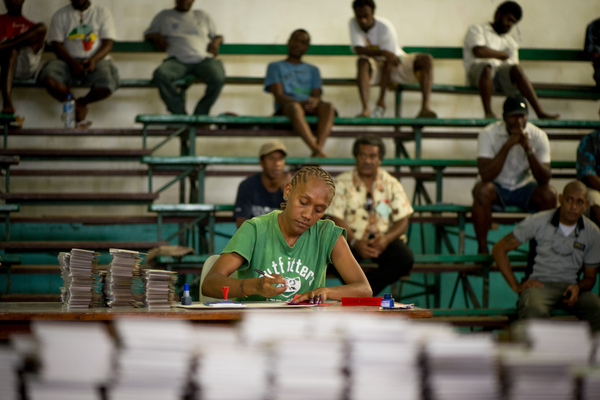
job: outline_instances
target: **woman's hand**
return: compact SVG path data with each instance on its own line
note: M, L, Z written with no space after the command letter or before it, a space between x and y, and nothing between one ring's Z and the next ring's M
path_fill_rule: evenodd
M302 294L290 302L290 304L298 304L304 301L308 301L309 304L320 304L326 301L327 297L328 289L323 287L321 287Z
M256 279L257 283L257 294L258 294L264 297L271 297L283 294L287 288L287 282L283 276L276 274L272 274L272 278L268 277L262 277ZM280 287L274 285L284 285Z

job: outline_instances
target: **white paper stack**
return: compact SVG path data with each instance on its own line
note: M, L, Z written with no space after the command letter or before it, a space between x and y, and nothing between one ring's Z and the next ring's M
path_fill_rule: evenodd
M61 289L61 296L63 303L69 308L87 308L97 303L98 299L97 288L95 291L95 286L97 282L98 271L97 264L99 253L90 250L72 249L70 253L60 252L58 258L64 285Z
M19 398L17 369L19 364L19 359L16 351L8 346L2 346L0 349L0 388L2 388L2 393L0 394L0 398L8 400L15 400Z
M274 387L271 392L274 400L300 400L317 398L324 400L329 399L333 400L342 398L346 384L343 372L344 368L345 355L343 342L334 340L318 340L310 338L289 340L283 339L274 344L272 348L273 372Z
M373 399L404 399L411 400L421 398L421 376L418 363L419 348L415 339L411 332L411 324L406 320L402 319L359 316L354 315L345 321L349 352L348 361L348 367L350 375L348 398L352 400Z
M191 338L193 330L189 321L173 320L143 319L131 319L115 321L117 334L122 344L112 383L108 389L110 400L138 399L143 398L147 400L158 399L162 400L181 399L188 389L190 375L194 357Z
M241 331L240 331L242 342L250 346L259 346L276 342L284 338L289 339L300 339L306 337L310 330L310 321L306 313L301 312L297 313L287 313L256 311L254 312L247 312L241 325Z
M167 308L175 305L175 287L177 279L177 272L161 270L143 269L141 273L142 280L144 284L143 297L144 306L150 308Z
M436 400L483 400L487 399L494 400L500 398L500 383L497 365L497 355L495 341L491 335L483 334L476 335L458 335L452 338L439 339L428 341L425 347L425 364L427 379L426 387L431 399Z
M27 386L32 400L56 399L60 398L97 399L101 398L98 387L107 383L111 369L114 351L114 345L104 325L92 322L82 323L75 323L40 321L35 321L32 326L39 343L41 369L36 379L29 381Z
M589 369L582 374L581 379L581 400L595 400L599 398L600 394L600 368L596 367L597 368Z
M111 262L108 266L105 284L105 293L108 306L116 308L123 307L137 307L142 295L141 285L141 281L139 277L139 266L142 260L139 252L119 249L109 249L112 256ZM137 282L135 288L133 282Z
M593 353L594 346L588 322L584 321L529 320L517 323L513 329L513 333L516 339L529 344L532 352L547 355L554 355L572 363L574 365L589 364Z

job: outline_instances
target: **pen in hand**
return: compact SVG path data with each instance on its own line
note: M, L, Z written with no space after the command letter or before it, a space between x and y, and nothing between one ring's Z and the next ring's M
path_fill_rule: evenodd
M274 279L275 278L271 275L267 273L256 268L254 268L254 271L261 275L261 276L270 278Z

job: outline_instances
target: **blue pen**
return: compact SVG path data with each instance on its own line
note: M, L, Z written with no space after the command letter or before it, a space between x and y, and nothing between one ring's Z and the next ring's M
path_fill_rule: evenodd
M256 268L254 268L254 271L261 275L261 276L270 278L274 279L274 277L267 273Z

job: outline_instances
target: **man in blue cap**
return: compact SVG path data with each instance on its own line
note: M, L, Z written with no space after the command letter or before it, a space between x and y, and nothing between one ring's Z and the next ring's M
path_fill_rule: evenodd
M527 121L528 109L526 100L521 95L506 98L503 108L503 120L490 124L483 129L478 138L478 154L477 163L480 179L473 189L474 202L472 209L473 222L478 242L478 253L488 255L487 234L490 228L492 211L502 211L508 206L516 206L529 213L555 208L556 204L556 190L548 184L551 177L550 162L550 150L548 136L544 131Z

